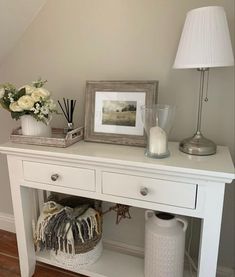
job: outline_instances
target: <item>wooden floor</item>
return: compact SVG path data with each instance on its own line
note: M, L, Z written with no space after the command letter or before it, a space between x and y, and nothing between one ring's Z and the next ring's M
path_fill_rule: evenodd
M7 232L2 230L0 230L0 277L20 277L20 274L19 263L17 245L16 241L16 237L14 233ZM34 277L86 277L84 276L67 271L60 269L47 265L41 263L37 263L35 272Z

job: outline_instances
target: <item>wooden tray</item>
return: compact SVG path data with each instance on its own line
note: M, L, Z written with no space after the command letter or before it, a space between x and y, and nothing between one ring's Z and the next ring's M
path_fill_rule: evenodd
M73 130L67 133L64 133L64 129L60 128L52 128L52 136L50 137L44 137L28 136L22 135L21 127L18 128L13 130L11 135L10 136L10 141L14 142L15 143L30 144L43 146L60 147L67 147L83 139L83 127L80 127Z

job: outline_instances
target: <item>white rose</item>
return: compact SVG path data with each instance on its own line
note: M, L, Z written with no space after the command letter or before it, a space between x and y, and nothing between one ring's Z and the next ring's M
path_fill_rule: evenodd
M32 94L31 96L35 102L39 102L38 101L47 99L50 95L50 92L47 90L43 88L35 88L35 89Z
M12 102L9 107L11 111L16 112L20 112L24 110L18 105L18 102Z
M44 99L47 98L51 97L50 96L50 92L47 90L41 87L42 88L36 88L36 91L45 97L44 98Z
M46 95L41 92L42 91L35 90L31 95L31 96L35 102L37 102L41 100L43 100L47 97L44 96Z
M35 102L34 101L32 97L28 95L25 95L21 97L18 100L18 105L24 110L29 110L33 108Z
M5 91L5 89L4 88L0 88L0 99L3 98Z
M25 89L25 93L28 95L31 95L34 91L36 88L32 86L28 85L26 85L22 86L19 90L20 90L24 88Z

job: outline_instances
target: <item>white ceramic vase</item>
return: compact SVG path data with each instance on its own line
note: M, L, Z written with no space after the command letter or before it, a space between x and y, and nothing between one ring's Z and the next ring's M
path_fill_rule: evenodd
M146 219L145 230L145 277L183 277L184 257L185 239L185 235L187 227L187 221L182 218L178 218L170 214L163 213L157 214L153 211L147 210L145 215Z
M21 116L21 123L22 135L32 136L45 137L51 137L51 126L49 125L47 125L41 121L37 121L35 118L30 115L25 115Z

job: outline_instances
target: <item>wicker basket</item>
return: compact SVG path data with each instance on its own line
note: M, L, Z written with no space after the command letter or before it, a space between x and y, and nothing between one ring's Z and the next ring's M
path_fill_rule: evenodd
M64 267L69 270L75 271L75 272L90 265L94 263L98 260L102 253L103 248L102 239L100 239L98 243L93 249L85 253L78 254L72 255L74 254L70 254L60 251L58 251L56 255L55 251L50 251L50 255L52 260L57 264Z
M72 196L55 195L51 195L46 203L44 203L41 214L38 220L35 235L35 249L38 251L49 250L51 258L56 264L61 265L68 269L75 271L92 264L99 258L102 252L102 222L101 201Z

